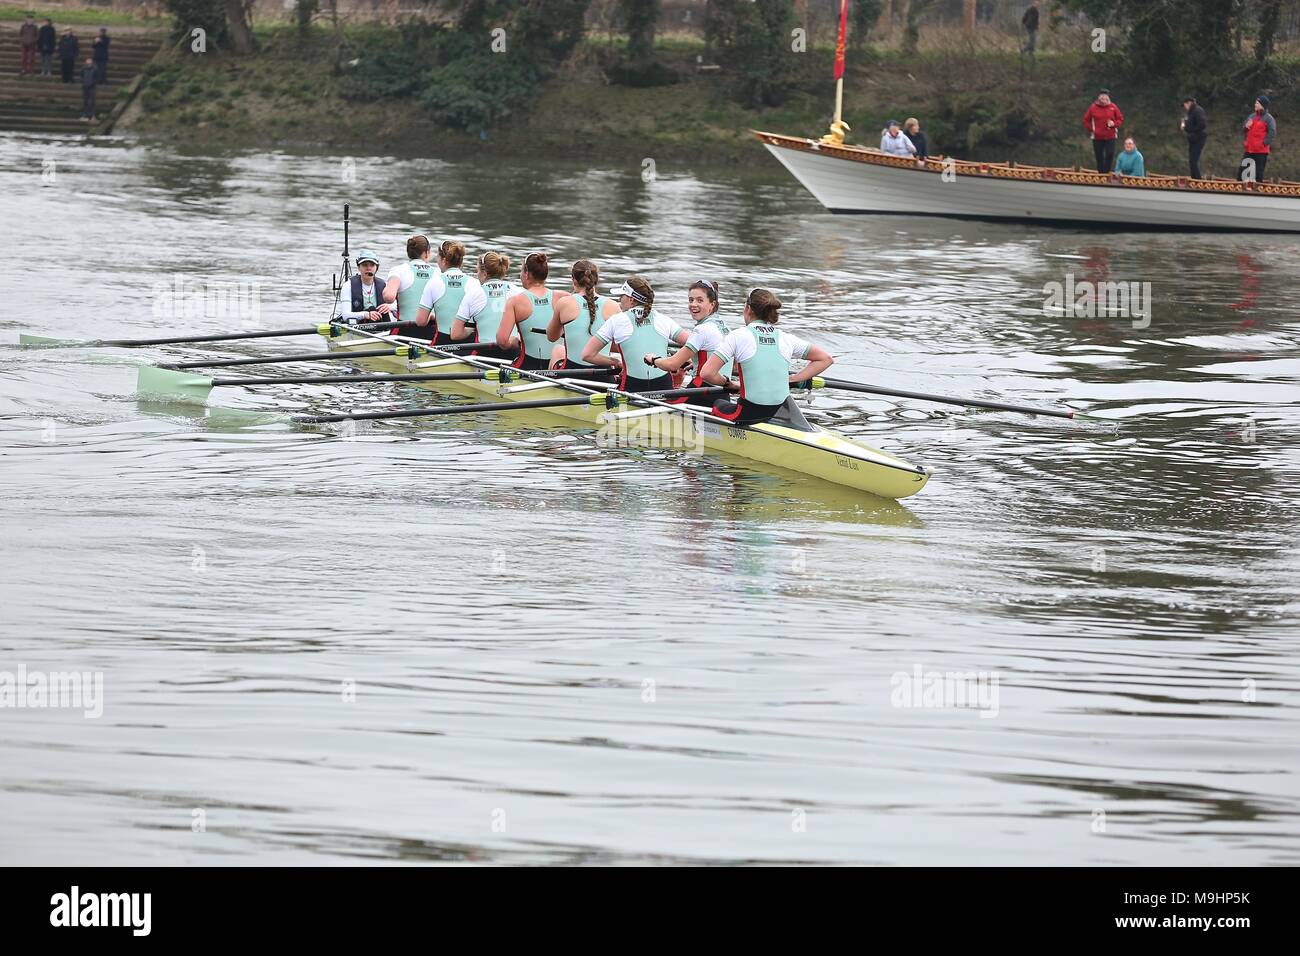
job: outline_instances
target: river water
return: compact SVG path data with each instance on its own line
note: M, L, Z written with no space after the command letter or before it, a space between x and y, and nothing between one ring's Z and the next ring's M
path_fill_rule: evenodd
M0 863L624 862L760 861L909 864L1211 864L1300 863L1300 545L1300 319L1300 237L1079 232L896 217L830 217L771 160L744 169L584 168L527 161L447 162L277 154L188 155L165 148L7 137L0 163L4 310L0 334L0 672L103 674L101 709L0 706ZM319 339L278 339L205 348L18 350L19 330L83 339L312 324L327 316L345 201L352 203L353 248L374 247L388 268L413 230L555 259L596 258L609 282L637 270L655 281L664 310L685 319L685 286L700 276L720 280L728 319L750 285L770 285L789 303L783 323L834 351L838 376L903 388L1087 408L1112 421L1101 426L820 392L808 415L936 471L922 494L895 505L717 457L605 450L575 426L459 416L373 425L349 439L318 432L219 426L192 410L137 401L131 362L316 349ZM438 400L407 387L343 385L217 390L213 402L243 408L345 410ZM1149 315L1081 317L1044 307L1047 282L1150 282ZM155 316L155 286L178 278L257 293L257 316Z

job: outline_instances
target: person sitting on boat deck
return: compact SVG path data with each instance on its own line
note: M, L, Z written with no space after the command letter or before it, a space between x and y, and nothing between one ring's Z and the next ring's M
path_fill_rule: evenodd
M547 338L556 344L552 351L552 368L574 368L589 367L581 359L582 352L599 325L620 311L618 302L611 298L599 295L596 290L599 280L598 266L589 259L580 259L574 263L571 272L573 294L556 305L547 327Z
M510 263L509 256L491 250L478 258L477 285L467 288L452 325L451 337L454 342L474 341L480 344L471 354L489 358L496 358L514 361L519 355L519 338L511 337L504 349L496 344L497 332L503 318L507 301L511 295L521 290L507 279Z
M548 258L544 252L534 252L526 256L521 271L521 282L523 289L508 298L502 320L497 329L496 343L499 348L507 348L511 337L517 333L521 348L514 366L527 370L541 370L549 368L551 362L552 346L546 332L556 305L571 294L567 292L548 290L545 284L549 271Z
M723 386L740 394L735 402L723 398L713 405L713 414L739 424L753 424L769 420L780 410L790 395L791 385L807 382L830 366L834 360L830 352L777 328L782 302L769 290L757 288L747 295L744 311L745 326L729 333L717 350L712 352L701 376L706 384ZM738 382L734 382L721 372L728 363L733 363L738 370ZM792 359L806 360L808 364L795 374L791 370Z
M1098 172L1105 174L1110 172L1115 159L1115 150L1118 132L1124 121L1123 115L1116 104L1111 101L1110 90L1103 88L1084 114L1082 122L1084 128L1089 131L1093 143L1094 155Z
M433 321L435 330L431 338L434 345L452 344L454 340L452 334L454 321L460 306L469 289L478 284L476 277L466 275L462 269L465 247L463 243L453 240L445 240L439 245L438 264L442 281L441 290L435 282L427 284L421 297L415 321L422 331Z
M394 267L386 277L383 297L385 302L397 304L397 319L404 323L392 333L431 339L434 330L428 327L422 328L415 323L421 300L428 285L434 285L433 297L435 301L441 294L442 281L441 274L430 261L432 250L428 238L423 235L416 235L409 238L406 243L407 262Z
M1269 111L1270 101L1268 95L1260 94L1256 99L1253 113L1246 118L1243 128L1245 135L1245 144L1243 157L1238 172L1238 180L1248 180L1263 183L1265 169L1276 134L1276 121Z
M915 155L918 160L924 160L928 155L928 139L925 133L920 128L919 122L916 118L912 117L905 120L903 128L908 139L912 142L916 151Z
M888 154L910 158L917 155L917 149L907 135L901 132L898 121L890 119L882 135L880 150Z
M670 374L675 382L683 369L688 365L693 366L694 374L687 387L706 387L701 374L711 353L717 350L731 330L718 315L719 295L717 282L701 279L691 284L688 289L688 310L695 323L682 348L666 358L649 355L642 357L656 368ZM721 372L725 377L731 373L731 362L726 362ZM686 402L684 397L675 401Z
M621 311L604 322L590 338L582 353L582 361L590 365L606 365L621 369L618 388L625 391L640 392L664 390L672 387L671 376L654 365L653 360L667 356L670 344L683 345L688 337L687 331L654 309L654 291L649 281L642 276L631 276L620 286L611 289L611 294L617 296ZM607 345L615 355L606 352Z
M1131 137L1124 140L1124 148L1116 158L1114 173L1119 175L1135 177L1145 177L1144 159L1141 152L1137 150L1135 140Z
M354 259L359 272L350 278L346 294L341 297L339 312L340 318L353 322L383 322L393 310L393 306L383 300L385 281L376 276L380 263L377 255L368 251L363 251Z

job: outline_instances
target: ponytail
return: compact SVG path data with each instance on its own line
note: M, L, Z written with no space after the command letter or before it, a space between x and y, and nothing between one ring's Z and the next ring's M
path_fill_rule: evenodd
M636 294L634 298L640 306L639 310L634 308L633 312L639 311L639 317L634 317L636 324L641 325L648 321L653 310L654 296L654 291L648 280L639 276L633 276L628 279L626 284L632 288Z
M593 333L598 317L598 307L596 289L599 279L597 265L588 259L580 259L574 263L571 272L571 276L575 285L582 290L582 296L586 303L588 314L588 331Z
M752 289L747 297L746 303L759 321L766 325L775 325L779 320L779 311L782 307L782 302L775 294L768 290L760 288Z
M508 275L510 260L506 254L492 251L480 255L478 263L479 267L489 279L503 279Z
M539 283L544 283L548 277L549 271L548 260L546 254L542 252L534 252L526 256L523 265L523 270L536 279Z
M465 252L465 247L462 242L454 240L444 240L439 247L439 255L447 264L448 268L458 268L462 265Z

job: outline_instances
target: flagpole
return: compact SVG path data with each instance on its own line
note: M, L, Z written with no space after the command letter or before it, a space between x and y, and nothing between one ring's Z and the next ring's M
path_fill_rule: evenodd
M844 134L851 129L842 119L843 88L845 68L848 0L840 0L840 18L835 53L834 74L836 81L836 89L834 117L828 133L819 142L829 145L839 146L844 144Z

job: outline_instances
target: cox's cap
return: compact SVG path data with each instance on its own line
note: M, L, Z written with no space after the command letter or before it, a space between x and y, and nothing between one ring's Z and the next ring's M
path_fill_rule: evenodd
M362 251L356 258L356 264L360 265L364 262L373 262L378 268L380 261L376 255L369 251Z

